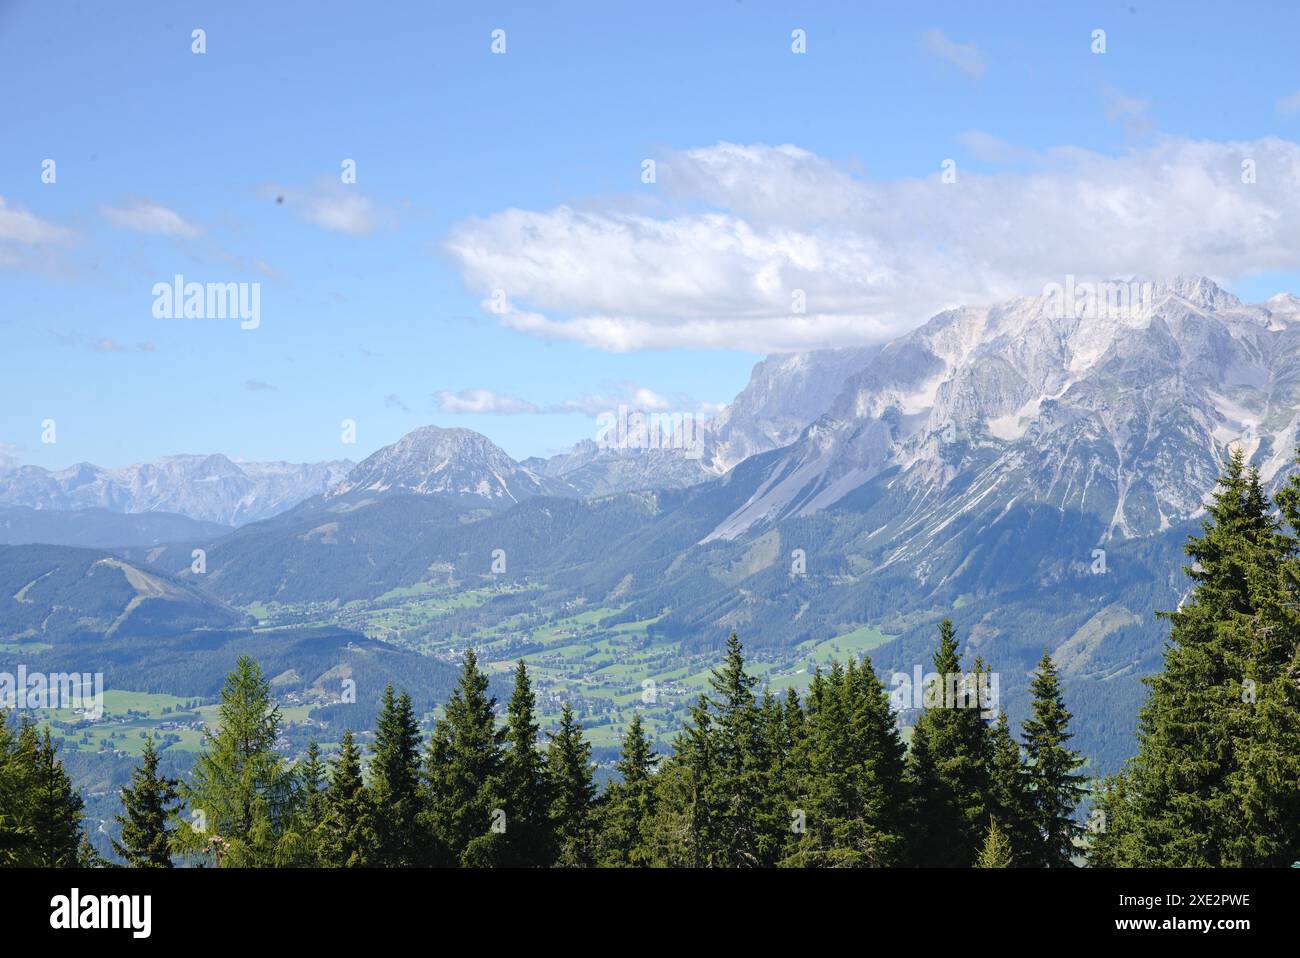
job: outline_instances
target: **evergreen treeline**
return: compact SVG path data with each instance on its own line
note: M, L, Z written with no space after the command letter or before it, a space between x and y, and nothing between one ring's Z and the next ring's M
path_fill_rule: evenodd
M736 634L669 755L656 755L638 715L625 733L615 781L599 793L582 728L568 705L543 745L529 673L520 662L502 723L473 650L466 653L460 680L425 744L409 696L386 689L368 756L349 732L328 763L315 745L292 767L275 751L281 719L269 685L253 659L242 659L223 689L220 725L189 779L179 784L160 777L152 748L123 796L122 839L114 847L130 865L166 866L170 852L198 864L282 867L555 867L1069 866L1079 831L1072 814L1082 792L1081 759L1065 747L1069 723L1053 664L1045 654L1035 684L1035 700L1022 745L1013 738L1005 717L988 722L976 698L954 700L951 690L974 688L986 666L962 673L951 623L942 623L934 671L956 682L920 717L910 750L905 746L885 687L866 660L816 672L806 695L757 693Z

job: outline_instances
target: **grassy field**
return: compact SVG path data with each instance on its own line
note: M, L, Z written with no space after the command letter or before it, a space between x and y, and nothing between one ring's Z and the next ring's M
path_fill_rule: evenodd
M458 610L480 608L507 589L479 588L454 591L423 583L362 602L293 605L255 604L246 608L267 632L292 624L342 625L426 654L456 661L467 645L474 645L483 668L505 682L521 657L529 667L543 727L554 727L565 701L574 707L593 747L616 747L634 713L639 713L649 734L665 746L681 727L689 706L706 689L718 654L689 653L679 642L650 638L656 619L611 623L624 610L615 606L588 607L578 601L548 614L542 609L503 617L487 625L477 624L469 634L447 636L448 628L430 629L431 624ZM104 718L91 726L73 727L82 717L69 712L49 712L42 718L62 733L71 748L95 751L107 749L138 755L147 734L180 751L196 751L203 741L202 726L215 727L217 708L164 695L107 691ZM862 657L895 638L866 623L823 641L808 641L790 649L751 656L748 666L764 686L781 695L788 688L805 691L817 668ZM282 705L283 722L291 726L308 721L311 705ZM517 593L529 590L515 585L507 591ZM426 722L442 713L438 707Z

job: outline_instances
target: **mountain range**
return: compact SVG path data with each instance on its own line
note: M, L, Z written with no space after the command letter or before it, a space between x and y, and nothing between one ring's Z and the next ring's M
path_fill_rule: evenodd
M0 505L20 506L38 510L102 509L123 514L162 512L178 514L198 521L233 526L265 519L337 484L354 465L350 460L338 460L308 464L280 462L236 462L221 454L205 455L173 455L150 462L110 469L83 462L55 472L31 465L0 471Z
M877 667L907 672L927 663L938 618L953 617L969 651L996 665L1013 720L1024 703L1028 677L1045 646L1055 651L1079 724L1080 741L1105 769L1127 753L1144 675L1157 668L1165 629L1153 612L1174 607L1186 589L1181 553L1231 443L1241 444L1273 487L1289 473L1300 428L1300 301L1289 295L1247 305L1203 277L1176 277L1062 302L1059 294L1024 297L987 307L951 309L881 347L771 357L756 366L747 388L704 428L697 450L623 448L587 441L561 456L518 463L484 437L469 430L423 426L332 480L345 463L298 468L316 477L295 487L296 504L225 534L192 536L171 545L123 543L122 560L200 590L223 610L268 602L337 605L425 587L529 586L536 607L619 607L620 621L651 621L650 635L696 650L712 649L734 627L757 654L872 628L889 640L871 653ZM158 502L186 499L157 481ZM206 570L190 569L194 548L205 550Z

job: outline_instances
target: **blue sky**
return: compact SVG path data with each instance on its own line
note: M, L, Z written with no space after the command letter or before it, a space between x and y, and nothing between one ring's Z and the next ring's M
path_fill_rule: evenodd
M898 5L758 3L353 4L217 2L48 3L0 0L0 458L54 468L85 460L112 466L178 452L222 452L245 459L359 459L420 424L463 425L484 432L516 457L555 452L595 432L594 412L629 401L689 412L731 400L766 350L866 342L911 328L944 305L1040 290L1044 280L1068 273L1208 272L1247 300L1300 288L1295 209L1300 99L1293 49L1299 19L1291 4L1023 3ZM260 283L261 325L154 317L152 287L178 274L190 281ZM1259 181L1239 189L1240 159L1258 161ZM807 314L784 316L793 289L808 291ZM341 420L357 422L357 444L340 443ZM57 444L40 443L43 419L57 422ZM339 181L343 160L356 160L356 184ZM807 53L791 52L793 29L806 30ZM657 161L657 182L642 183L642 160ZM206 30L206 53L192 53L193 29ZM488 305L498 288L510 303L503 316ZM957 182L941 183L943 160L956 162ZM492 53L492 30L505 30L506 53ZM41 182L43 160L56 160L56 182ZM1105 53L1091 52L1093 30L1105 29Z

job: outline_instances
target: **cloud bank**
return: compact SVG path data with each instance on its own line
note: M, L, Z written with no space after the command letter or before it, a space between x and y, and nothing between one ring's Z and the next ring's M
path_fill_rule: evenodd
M534 210L511 209L457 223L444 242L464 281L505 326L539 337L578 342L602 350L718 348L771 352L881 341L914 327L944 308L1034 293L1067 274L1097 278L1197 273L1226 282L1255 273L1300 269L1300 145L1273 137L1250 142L1216 142L1167 137L1113 156L1065 146L1042 152L1016 148L976 131L962 135L977 159L1016 162L1016 169L975 172L957 164L955 182L945 182L939 171L916 179L874 180L796 146L719 144L670 154L659 162L659 184L668 197L661 212L629 212L626 204Z

